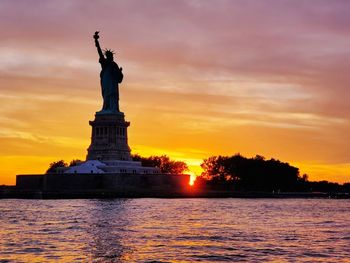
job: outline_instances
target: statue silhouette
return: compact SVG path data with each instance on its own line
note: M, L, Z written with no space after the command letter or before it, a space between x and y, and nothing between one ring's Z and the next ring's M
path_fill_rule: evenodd
M118 84L122 82L123 78L122 68L120 68L114 61L113 57L114 53L112 50L106 49L103 55L98 39L99 39L99 33L100 32L96 31L93 37L95 39L95 43L99 56L99 62L102 68L100 75L100 79L102 95L103 99L103 105L102 109L99 113L119 113L119 89Z

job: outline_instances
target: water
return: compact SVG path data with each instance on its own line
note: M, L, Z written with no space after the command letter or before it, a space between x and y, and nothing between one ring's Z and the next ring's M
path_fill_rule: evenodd
M0 200L0 262L350 262L350 200L302 199L287 199L283 200L265 199L125 199L103 200Z

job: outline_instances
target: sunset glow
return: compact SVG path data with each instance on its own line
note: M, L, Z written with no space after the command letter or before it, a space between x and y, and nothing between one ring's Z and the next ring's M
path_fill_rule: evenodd
M92 1L39 1L34 5L28 1L0 1L0 26L1 30L0 57L0 184L15 184L15 174L45 172L50 162L60 160L85 159L91 136L89 122L101 107L98 58L92 38L95 30L101 30L101 46L115 50L117 63L123 67L124 79L120 87L121 109L131 123L129 130L129 142L132 152L145 156L168 154L172 159L186 161L191 171L192 179L201 173L200 162L211 155L232 155L236 153L251 157L257 154L282 160L300 168L302 174L308 174L310 180L327 180L341 183L350 181L350 123L350 88L350 15L350 1L336 1L331 5L326 1L253 1L99 1L98 5Z
M190 171L190 172L187 173L190 175L190 179L189 184L191 186L193 186L197 176L195 173Z

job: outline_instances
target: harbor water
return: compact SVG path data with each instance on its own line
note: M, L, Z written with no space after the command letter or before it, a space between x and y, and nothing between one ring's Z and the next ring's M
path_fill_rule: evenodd
M145 199L75 200L34 200L0 199L0 262L184 262L350 262L350 200L313 199L184 199Z

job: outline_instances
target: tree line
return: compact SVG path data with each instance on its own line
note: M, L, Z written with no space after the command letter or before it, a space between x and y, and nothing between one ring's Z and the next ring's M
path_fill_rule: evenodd
M189 171L188 166L185 162L181 161L179 161L171 160L169 156L166 155L156 156L143 157L138 154L135 154L131 156L134 161L140 161L142 165L142 166L151 167L158 167L162 173L173 174L182 174L187 171Z
M203 160L201 166L204 172L196 179L196 184L201 188L207 188L219 190L245 191L286 192L350 192L350 183L343 184L333 183L326 181L314 182L310 182L306 174L301 175L299 169L287 163L273 158L268 160L264 157L260 155L251 158L247 158L239 154L229 156L212 156Z

